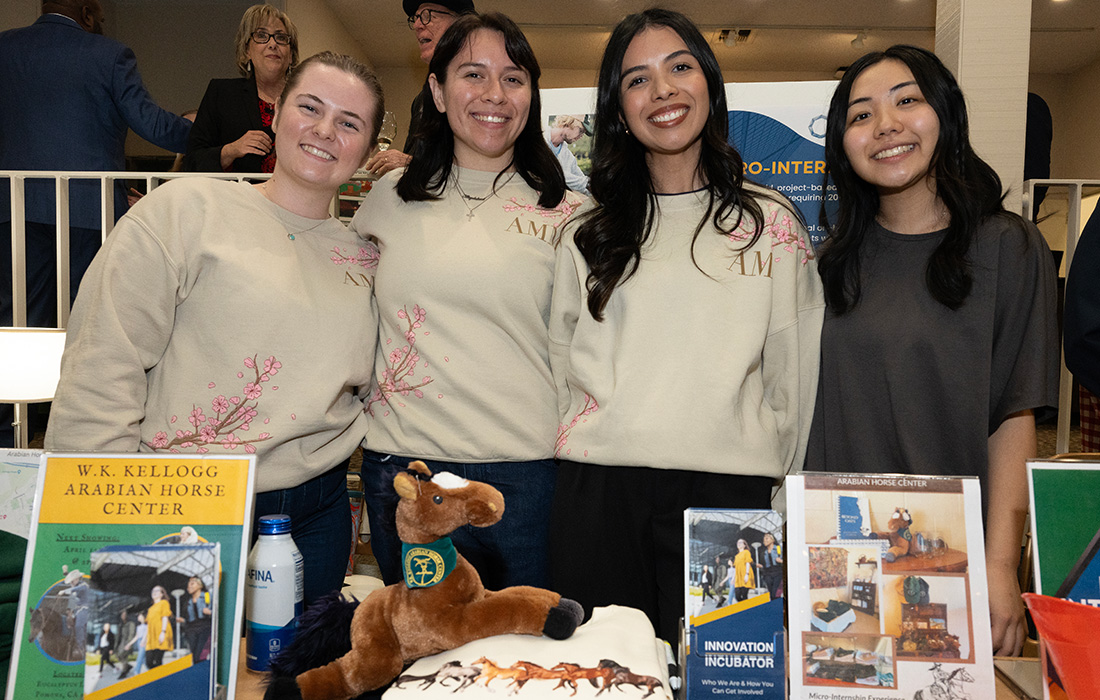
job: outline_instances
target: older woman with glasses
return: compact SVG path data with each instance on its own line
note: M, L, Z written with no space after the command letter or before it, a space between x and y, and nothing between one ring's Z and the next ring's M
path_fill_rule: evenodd
M202 101L192 129L184 164L184 170L207 172L273 172L275 159L271 126L275 102L285 86L288 72L298 61L299 51L297 29L286 13L270 5L258 3L245 11L236 35L237 66L243 78L211 80Z

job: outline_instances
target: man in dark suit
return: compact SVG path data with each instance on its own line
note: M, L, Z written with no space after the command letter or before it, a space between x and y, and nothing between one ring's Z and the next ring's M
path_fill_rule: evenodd
M184 152L191 123L156 106L143 85L133 52L121 43L102 36L103 10L98 0L46 0L42 6L42 16L32 25L0 33L0 170L71 170L120 171L125 169L124 144L128 127L150 142L174 152ZM53 180L26 180L26 240L27 326L56 326L55 200ZM74 299L80 279L101 244L101 216L98 181L73 181L70 187L70 292ZM10 186L6 179L0 182L0 326L13 325ZM114 214L120 217L128 208L122 181L117 183L114 192ZM0 445L10 444L11 421L0 415Z
M53 0L43 2L42 15L33 25L0 33L0 169L121 171L125 169L124 146L128 127L150 142L175 152L184 151L191 123L156 106L141 82L133 52L122 44L102 36L103 11L99 0ZM53 181L49 180L26 181L28 325L55 326L54 236L55 210ZM75 299L78 282L100 243L99 183L74 181L70 186L70 245L71 293ZM4 307L0 307L0 325L10 325L10 232L0 240ZM10 223L9 187L0 187L0 222ZM114 194L115 216L121 216L127 208L124 186L118 182Z

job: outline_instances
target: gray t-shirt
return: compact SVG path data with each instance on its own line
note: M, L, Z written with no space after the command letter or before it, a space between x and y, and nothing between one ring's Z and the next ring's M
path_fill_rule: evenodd
M946 231L917 235L896 234L876 225L864 243L861 267L862 296L857 306L842 317L827 311L822 338L822 367L806 469L836 472L980 476L985 494L988 469L987 439L1006 417L1018 411L1057 404L1056 278L1049 248L1030 222L1026 235L1006 216L984 222L976 234L968 256L973 277L972 291L960 308L953 311L931 297L925 278L927 262Z

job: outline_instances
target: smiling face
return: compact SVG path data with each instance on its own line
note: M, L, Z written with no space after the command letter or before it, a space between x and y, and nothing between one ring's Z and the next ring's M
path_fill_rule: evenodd
M313 62L305 68L282 102L278 103L272 128L275 132L276 173L307 189L320 189L333 192L363 164L373 146L372 126L377 103L367 86L357 77L338 68Z
M630 131L646 149L651 169L658 169L671 159L682 160L694 168L698 162L701 149L701 136L710 112L707 81L698 61L690 52L685 42L673 29L666 27L650 27L638 34L630 43L623 57L620 90L622 117Z
M852 85L843 140L844 152L856 174L861 178L878 189L880 196L916 191L920 196L935 195L935 180L932 168L934 153L939 140L940 122L934 109L925 99L911 71L903 62L893 59L885 59L869 67L857 76Z
M431 11L431 21L426 25L418 18L414 23L413 29L415 33L419 48L421 61L429 63L434 53L438 40L451 25L457 17L453 11L437 3L423 3L418 6L417 11L418 16L426 9Z
M511 163L516 140L524 129L530 112L532 96L530 76L527 71L517 66L507 54L503 35L493 30L480 29L471 34L467 42L446 68L446 81L441 84L434 73L428 76L436 108L445 115L454 136L454 157L458 166L485 171L502 171Z
M289 67L291 58L291 45L279 45L272 36L266 44L260 44L249 37L247 47L247 56L252 61L253 69L260 80L278 80L284 78ZM283 22L277 19L270 19L257 29L264 29L269 35L280 34L286 34L287 30Z

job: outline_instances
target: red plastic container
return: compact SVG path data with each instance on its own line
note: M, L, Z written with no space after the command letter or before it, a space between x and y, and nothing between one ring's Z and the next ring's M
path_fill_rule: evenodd
M1100 680L1100 609L1058 598L1024 592L1023 597L1031 613L1046 653L1057 671L1063 686L1070 700L1092 700L1098 697L1097 685Z

